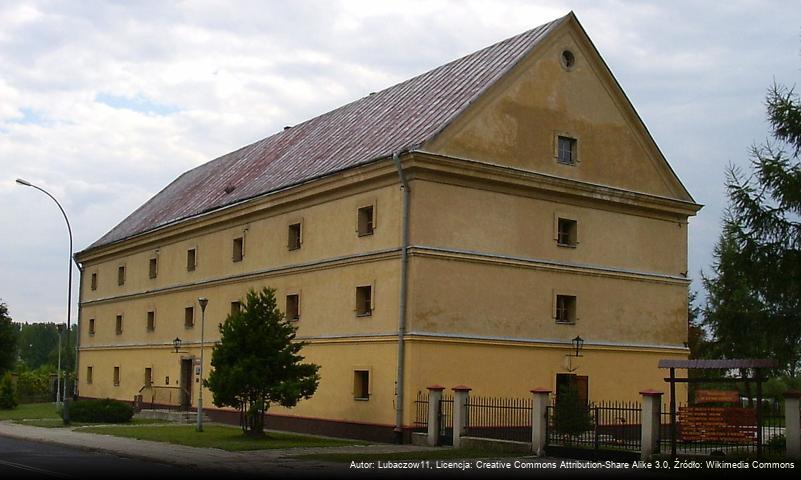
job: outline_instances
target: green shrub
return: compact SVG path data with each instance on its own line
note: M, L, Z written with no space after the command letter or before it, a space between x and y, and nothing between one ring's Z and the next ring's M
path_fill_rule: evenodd
M10 373L6 372L0 381L0 409L14 409L18 405L15 386Z
M125 423L130 422L134 412L132 406L120 401L109 399L103 399L101 400L81 400L71 403L69 411L71 421L84 422L109 423Z
M24 403L28 403L38 401L45 401L49 400L51 396L49 378L49 373L45 370L38 370L32 371L23 370L18 371L17 382L17 393Z
M576 435L580 434L593 428L593 420L588 407L584 401L580 398L577 387L573 386L564 386L559 390L554 415L554 420L556 431L561 434Z

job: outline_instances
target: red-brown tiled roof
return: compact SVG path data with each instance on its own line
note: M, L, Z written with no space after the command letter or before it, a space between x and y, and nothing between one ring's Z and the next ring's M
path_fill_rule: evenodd
M556 20L471 54L379 92L370 95L206 163L183 174L93 244L88 249L110 244L148 231L235 203L340 171L389 157L395 152L413 148L433 137L521 59L566 17Z

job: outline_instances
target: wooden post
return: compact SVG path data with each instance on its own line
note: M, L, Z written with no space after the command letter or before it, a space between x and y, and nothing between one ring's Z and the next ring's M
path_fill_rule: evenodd
M441 406L442 394L444 387L437 385L433 385L426 388L429 390L428 401L428 415L427 444L430 446L438 446L442 427L441 423Z
M756 413L757 423L757 458L762 459L762 449L763 431L762 424L763 426L762 409L762 382L763 382L761 370L758 368L754 370L757 383L757 409Z

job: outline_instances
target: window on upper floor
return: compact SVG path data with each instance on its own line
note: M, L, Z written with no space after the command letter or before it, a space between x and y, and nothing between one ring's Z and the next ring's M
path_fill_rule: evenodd
M559 246L574 247L578 244L577 237L577 221L575 220L564 218L558 218L557 223L557 243Z
M121 286L125 284L126 276L126 268L124 265L120 265L119 267L118 265L118 273L117 277L118 285Z
M369 400L370 394L370 370L354 370L353 394L355 400Z
M300 318L300 302L298 294L290 294L286 296L286 311L285 316L287 320L294 321L298 321Z
M357 213L358 219L358 236L366 236L374 234L374 205L370 205L359 208Z
M119 366L115 366L113 372L113 385L115 386L119 386L120 384L120 368Z
M95 320L94 318L90 318L89 321L88 332L90 336L94 335L95 333Z
M244 237L238 237L233 239L233 247L232 258L233 262L238 262L242 261L244 254Z
M557 160L560 164L573 165L577 162L577 139L568 136L558 135L557 138Z
M93 366L87 366L86 375L86 383L88 384L92 384L93 380Z
M555 302L555 319L556 323L573 324L576 322L576 296L570 295L556 295Z
M90 286L92 291L98 290L97 289L97 273L95 272L94 271L91 275Z
M155 329L155 311L148 311L147 314L147 321L146 325L147 331L154 331Z
M116 326L115 330L117 335L121 335L123 331L123 315L116 315Z
M157 257L154 257L149 259L149 278L154 280L157 276L158 272L158 261Z
M194 271L196 268L196 249L192 248L187 250L186 263L186 267L187 271Z
M371 316L373 308L372 290L372 286L360 286L356 288L356 316Z
M302 242L302 223L293 223L288 226L288 250L296 250L301 248Z
M232 316L240 312L242 308L242 305L240 301L235 301L230 303L230 313Z
M187 306L189 307L185 307L185 322L184 324L185 328L190 328L194 327L194 307L192 306Z

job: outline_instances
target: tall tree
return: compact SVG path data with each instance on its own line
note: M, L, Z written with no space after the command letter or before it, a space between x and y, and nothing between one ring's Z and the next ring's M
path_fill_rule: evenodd
M264 416L272 403L291 408L302 398L311 398L319 383L318 365L301 363L305 358L299 354L306 343L295 341L297 327L285 318L283 313L278 309L273 289L264 288L261 292L250 291L243 309L230 315L219 327L221 338L212 353L212 371L205 383L213 393L214 403L219 406L231 406L240 410L242 428L247 435L263 435Z
M18 327L13 323L8 311L7 305L0 300L0 374L10 370L14 367L17 360L17 347Z
M724 228L715 252L716 262L713 275L703 280L709 293L709 304L706 309L707 323L714 334L717 347L723 355L744 356L770 356L779 359L785 374L798 376L801 363L801 168L799 160L801 149L801 101L791 88L775 85L768 92L766 101L768 118L772 130L771 138L761 145L755 145L751 151L751 171L748 175L733 166L729 169L727 183L729 206L724 222Z

